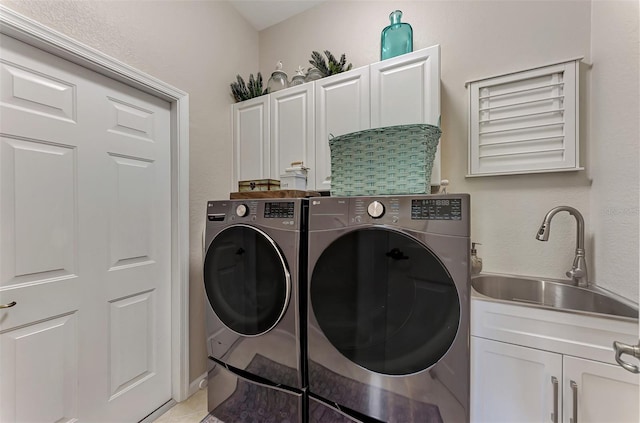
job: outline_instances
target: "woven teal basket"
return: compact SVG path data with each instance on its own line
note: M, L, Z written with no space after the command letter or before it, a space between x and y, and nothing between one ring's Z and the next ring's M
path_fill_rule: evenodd
M331 153L331 196L343 196L430 193L430 181L432 168L441 131L438 127L426 124L411 124L370 129L351 133L332 138L329 142Z

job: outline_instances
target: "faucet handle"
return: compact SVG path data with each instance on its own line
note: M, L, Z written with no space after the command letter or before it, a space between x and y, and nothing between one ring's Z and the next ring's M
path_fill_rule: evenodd
M573 279L577 279L582 277L586 274L585 273L582 269L578 268L572 268L572 269L566 272L566 276L571 278Z

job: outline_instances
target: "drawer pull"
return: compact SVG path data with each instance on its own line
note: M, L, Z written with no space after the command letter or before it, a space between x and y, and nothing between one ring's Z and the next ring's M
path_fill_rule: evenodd
M553 395L554 399L553 408L553 412L551 415L551 421L554 423L558 423L558 404L559 400L558 395L559 394L558 389L559 384L558 380L555 376L551 376L551 380L553 387Z
M570 418L570 423L578 423L578 387L576 383L572 379L570 382L570 386L572 390L573 394L573 402L572 406L573 410L573 416L574 417Z

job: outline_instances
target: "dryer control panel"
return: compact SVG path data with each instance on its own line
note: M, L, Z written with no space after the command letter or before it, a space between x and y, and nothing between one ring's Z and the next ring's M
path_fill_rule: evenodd
M411 202L411 220L462 220L462 199L458 198L447 198L443 199L439 198L431 198L427 199L413 199Z
M385 225L418 231L451 235L469 236L470 230L470 194L446 194L440 195L417 194L415 195L400 195L349 197L316 197L309 200L309 212L313 217L309 223L310 230L331 228L336 229L352 226L371 225Z

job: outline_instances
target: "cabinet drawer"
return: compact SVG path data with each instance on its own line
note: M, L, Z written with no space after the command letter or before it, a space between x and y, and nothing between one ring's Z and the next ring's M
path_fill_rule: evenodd
M637 322L620 319L602 317L523 306L471 298L471 335L554 352L615 364L615 359L612 344L615 339L630 344L636 344L638 331Z

